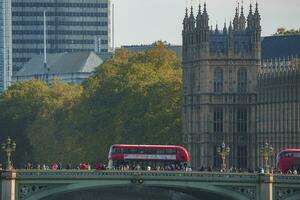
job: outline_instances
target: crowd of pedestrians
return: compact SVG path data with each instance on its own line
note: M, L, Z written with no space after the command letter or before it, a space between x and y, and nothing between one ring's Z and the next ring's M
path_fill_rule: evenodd
M119 170L123 171L130 170L155 171L183 171L190 172L193 170L185 163L170 163L163 165L153 166L145 164L131 164L121 163L123 164L114 165L108 169L111 170ZM59 161L51 164L37 164L27 163L21 168L31 170L35 169L40 170L107 170L108 168L106 164L102 163L96 163L92 165L88 163L81 163L77 165L66 164L62 165ZM263 174L267 173L276 174L291 174L296 175L300 174L300 171L296 169L291 169L283 173L278 169L274 168L266 169L262 168L252 169L244 169L233 167L228 168L230 169L221 169L210 167L202 167L193 171L204 172L218 172L241 173L258 173ZM4 169L0 162L0 170Z
M31 170L35 169L42 170L76 170L74 169L81 170L92 170L90 169L102 170L106 169L106 165L102 163L96 163L92 168L92 165L88 163L81 163L77 165L67 164L63 165L59 162L54 162L56 163L48 164L42 164L44 165L37 164L35 165L31 163L26 163L23 168L26 169Z
M144 164L143 163L139 164L127 164L123 163L125 164L120 164L112 166L112 169L115 170L135 170L154 171L192 171L190 167L188 167L186 163L167 163L163 165L154 165L156 166Z

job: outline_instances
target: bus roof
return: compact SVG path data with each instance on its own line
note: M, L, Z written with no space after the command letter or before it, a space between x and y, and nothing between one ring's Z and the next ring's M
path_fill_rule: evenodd
M300 149L284 149L280 152L300 152Z
M128 149L133 148L131 149L137 148L152 149L150 148L155 149L174 149L182 151L187 157L187 160L191 159L190 158L188 151L183 147L182 146L174 145L140 145L124 144L114 144L110 147L113 148L130 148Z
M177 145L146 145L142 144L144 145L127 144L115 144L111 145L114 147L125 148L177 148L179 147L184 148L184 147Z

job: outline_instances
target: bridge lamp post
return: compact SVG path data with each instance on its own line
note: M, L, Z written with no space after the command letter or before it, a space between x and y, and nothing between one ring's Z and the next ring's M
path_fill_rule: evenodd
M2 144L2 150L6 153L7 159L7 168L5 169L10 170L14 169L13 168L12 162L11 160L11 156L12 152L14 152L16 148L16 144L14 140L13 142L9 136Z
M222 160L222 169L225 170L226 170L226 157L229 155L230 151L230 147L225 145L225 144L224 140L221 146L217 148L217 151L220 156Z
M262 146L260 150L260 152L263 158L266 171L268 168L269 170L269 157L273 154L274 150L272 146L267 142L263 145Z

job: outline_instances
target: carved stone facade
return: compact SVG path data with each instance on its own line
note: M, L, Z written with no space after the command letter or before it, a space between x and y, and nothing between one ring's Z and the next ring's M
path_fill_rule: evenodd
M222 32L217 28L213 31L208 25L209 20L206 8L206 4L204 4L203 12L199 6L198 16L194 19L192 7L189 15L187 9L183 24L183 77L184 87L183 110L183 125L184 141L187 145L191 156L192 167L196 169L202 166L207 167L214 167L218 168L220 165L220 159L216 149L223 141L231 147L231 150L229 159L230 165L240 168L254 168L256 165L255 160L255 136L256 130L255 121L257 72L261 63L261 48L260 44L261 36L260 16L257 4L254 13L251 5L247 19L244 15L243 6L240 11L237 7L233 22L227 27L225 22Z
M223 30L209 28L208 24L209 18L204 4L203 12L200 8L195 19L192 7L189 14L187 9L183 24L183 79L184 87L182 115L183 123L184 142L187 146L191 155L191 165L195 169L202 167L220 167L220 157L217 152L217 147L221 145L223 140L231 149L229 159L229 165L239 168L255 168L262 165L262 159L260 153L261 146L266 142L270 143L274 148L275 153L271 160L272 166L276 166L276 154L285 148L300 148L300 70L298 58L292 57L278 58L261 62L261 35L260 16L257 3L254 12L250 4L249 15L245 19L243 7L237 8L233 22L227 27L225 22Z
M258 93L257 100L257 138L258 146L261 146L267 140L274 148L275 155L272 157L271 162L273 166L276 166L276 153L277 153L286 148L300 148L300 69L289 69L284 70L276 70L278 69L261 72L258 78L258 85L257 89ZM261 159L257 162L262 163Z

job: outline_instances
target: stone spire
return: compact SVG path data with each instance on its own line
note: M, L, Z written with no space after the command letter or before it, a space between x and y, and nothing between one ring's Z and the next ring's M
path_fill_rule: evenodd
M253 28L253 16L254 18L252 8L252 4L250 4L249 15L248 13L247 22L247 29L249 30Z
M188 9L186 8L185 16L183 22L183 28L185 32L188 28Z
M201 4L199 4L199 8L198 13L196 18L197 26L198 31L202 26L202 19L201 8Z
M258 4L256 1L256 6L254 15L255 27L256 28L260 28L260 22L261 18L258 10Z
M236 7L236 11L235 16L233 22L233 30L237 31L238 29L239 31L239 12L238 7Z
M241 7L241 11L239 21L239 29L241 30L245 30L246 20L245 15L244 17L243 4Z
M223 33L227 34L227 29L226 20L225 20L223 29Z
M233 33L232 23L230 19L230 23L228 29L228 41L227 39L228 43L228 53L229 55L233 54L234 49L233 51L234 44Z
M232 28L232 23L230 19L230 24L228 30L230 34L231 31L231 34L233 29Z
M260 15L258 9L258 4L256 3L255 13L254 13L253 17L253 21L252 38L254 42L253 43L253 51L254 55L257 59L261 59L261 30L260 19L261 21Z
M215 34L219 34L218 25L216 22Z
M189 30L192 31L195 29L195 19L193 13L193 8L191 5L191 9L189 19Z
M204 3L204 7L203 14L202 14L204 25L203 23L204 27L205 27L209 26L208 25L209 18L206 7L206 2Z

